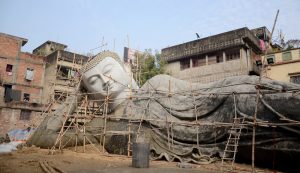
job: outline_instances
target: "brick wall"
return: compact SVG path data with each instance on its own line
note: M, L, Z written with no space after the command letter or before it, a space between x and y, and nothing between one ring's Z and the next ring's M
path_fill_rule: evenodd
M21 52L21 45L28 40L17 37L1 33L0 34L0 101L0 134L6 133L13 129L22 129L37 124L41 118L40 116L43 105L34 103L41 103L44 79L45 65L44 57L35 55L29 53L25 53ZM5 103L4 100L5 91L4 87L5 83L7 85L12 85L12 89L21 91L21 101L13 101ZM34 73L33 80L27 80L25 79L27 68L33 69ZM31 111L29 119L24 120L20 118L20 113L26 111ZM13 65L12 72L8 73L6 70L7 64ZM30 98L29 102L23 100L24 98L24 93L30 94Z
M41 101L42 89L38 88L34 88L25 86L23 86L16 85L12 87L14 88L12 89L19 90L22 92L21 99L21 101L24 100L24 93L29 94L30 94L30 98L29 102L37 103L41 103Z
M22 84L37 86L41 86L43 85L42 80L44 72L44 57L39 56L28 53L22 53L24 52L20 53L20 59L18 71L18 76L16 82ZM27 67L34 70L34 77L32 81L29 81L25 79Z
M45 66L45 61L44 57L28 53L20 52L20 45L22 44L21 40L13 36L9 36L5 34L0 34L0 78L1 84L5 84L12 85L12 89L18 90L22 91L21 98L23 100L24 93L30 94L30 102L41 103L42 93L43 89ZM33 80L28 80L24 77L26 77L26 72L28 68L33 69L34 75ZM12 73L6 72L6 68L7 64L13 65Z
M10 82L8 83L12 83L14 82L13 79L14 79L13 75L16 71L18 69L14 68L15 64L15 57L14 59L10 58L6 58L0 57L0 80L3 81ZM7 64L13 65L13 72L10 74L6 72L6 68Z
M30 115L30 119L28 120L20 120L20 117L21 109L20 109L1 108L0 109L0 125L1 123L0 130L0 134L5 134L11 130L16 129L24 129L30 126L37 126L38 123L41 122L41 112L38 112L32 111Z
M17 39L12 38L5 35L1 35L0 33L0 56L2 57L6 57L13 58L17 57L18 54L20 49L21 41Z
M17 90L21 90L22 92L22 100L23 98L24 93L30 94L30 100L29 102L41 103L41 99L43 86L44 66L44 58L40 56L35 55L28 53L20 53L20 58L16 80L16 84L13 88ZM33 80L28 80L24 77L26 77L26 72L28 68L33 69L34 75Z
M0 80L4 80L6 81L13 82L13 75L8 75L6 72L6 68L7 64L9 64L14 65L19 53L21 46L21 42L19 39L15 39L11 37L4 35L0 34ZM12 70L16 70L18 69L14 69Z

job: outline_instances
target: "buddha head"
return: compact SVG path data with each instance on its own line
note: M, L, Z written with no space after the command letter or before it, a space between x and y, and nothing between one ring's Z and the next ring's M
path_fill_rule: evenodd
M121 98L126 98L127 92L130 88L134 89L138 89L136 83L131 78L117 54L109 51L105 51L100 53L95 57L88 62L82 70L82 79L84 86L88 91L88 92L92 94L95 99L102 99L108 96L112 101L112 107L116 106Z

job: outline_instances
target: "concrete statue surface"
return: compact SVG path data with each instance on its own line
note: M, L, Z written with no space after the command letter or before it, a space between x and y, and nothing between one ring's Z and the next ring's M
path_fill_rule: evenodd
M259 80L258 76L243 76L231 77L207 84L191 83L177 79L167 75L159 75L152 78L139 88L126 71L117 55L111 52L102 52L90 61L82 70L82 81L80 90L84 89L91 99L99 100L97 105L102 106L105 98L109 97L108 116L112 118L107 122L107 130L121 131L127 129L128 118L135 120L142 120L142 127L137 123L132 127L132 131L141 135L149 142L152 159L164 158L170 161L177 160L184 162L205 163L213 162L214 158L221 157L227 141L230 128L235 116L248 122L241 134L239 144L239 151L246 151L239 156L249 159L251 150L252 128L253 117L256 109L257 89L260 88L257 112L257 122L261 124L257 125L256 138L256 149L267 153L274 150L278 152L293 152L299 159L300 143L300 130L299 126L300 116L300 85L285 83L263 78ZM75 95L69 97L61 109L46 117L28 143L47 148L52 147L63 122L65 112L74 112L79 97ZM128 137L120 135L107 135L105 147L108 152L120 154L126 154ZM104 124L103 118L94 117L87 125L87 136L93 141L99 141L97 134L102 132L98 127ZM72 137L71 133L65 136Z
M105 98L108 94L111 100L114 100L109 105L109 109L114 109L118 105L126 99L130 89L136 90L138 87L135 81L129 76L124 67L117 54L110 52L105 52L105 56L97 56L90 61L82 70L83 71L82 76L83 85L87 89L89 93L94 93L93 98L100 100Z

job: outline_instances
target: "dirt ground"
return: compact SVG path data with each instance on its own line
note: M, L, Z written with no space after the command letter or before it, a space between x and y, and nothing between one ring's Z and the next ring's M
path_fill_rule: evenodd
M22 149L6 154L0 154L0 173L52 173L56 172L67 173L84 173L88 172L101 173L121 173L119 172L128 173L142 172L145 173L151 172L160 173L176 173L180 172L197 173L201 172L202 173L221 172L220 162L207 165L200 165L190 164L184 165L185 169L178 166L179 162L154 161L150 161L150 168L133 168L131 165L132 161L130 157L113 155L101 154L97 151L87 147L86 153L82 153L82 147L78 152L68 149L64 149L62 153L55 153L54 155L50 155L48 150L35 147L23 147ZM235 172L251 172L251 168L249 165L235 164ZM46 165L50 165L53 169L48 172L41 168ZM270 170L262 169L257 169L257 172L271 172Z

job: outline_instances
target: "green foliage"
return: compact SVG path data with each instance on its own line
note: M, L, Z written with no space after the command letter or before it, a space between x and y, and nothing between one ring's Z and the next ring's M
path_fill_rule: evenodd
M135 56L138 58L138 62L139 66L136 79L141 87L146 81L155 76L159 74L163 74L164 72L164 68L166 63L162 60L161 59L161 55L157 50L153 56L152 51L151 49L147 49L144 53L139 53Z

